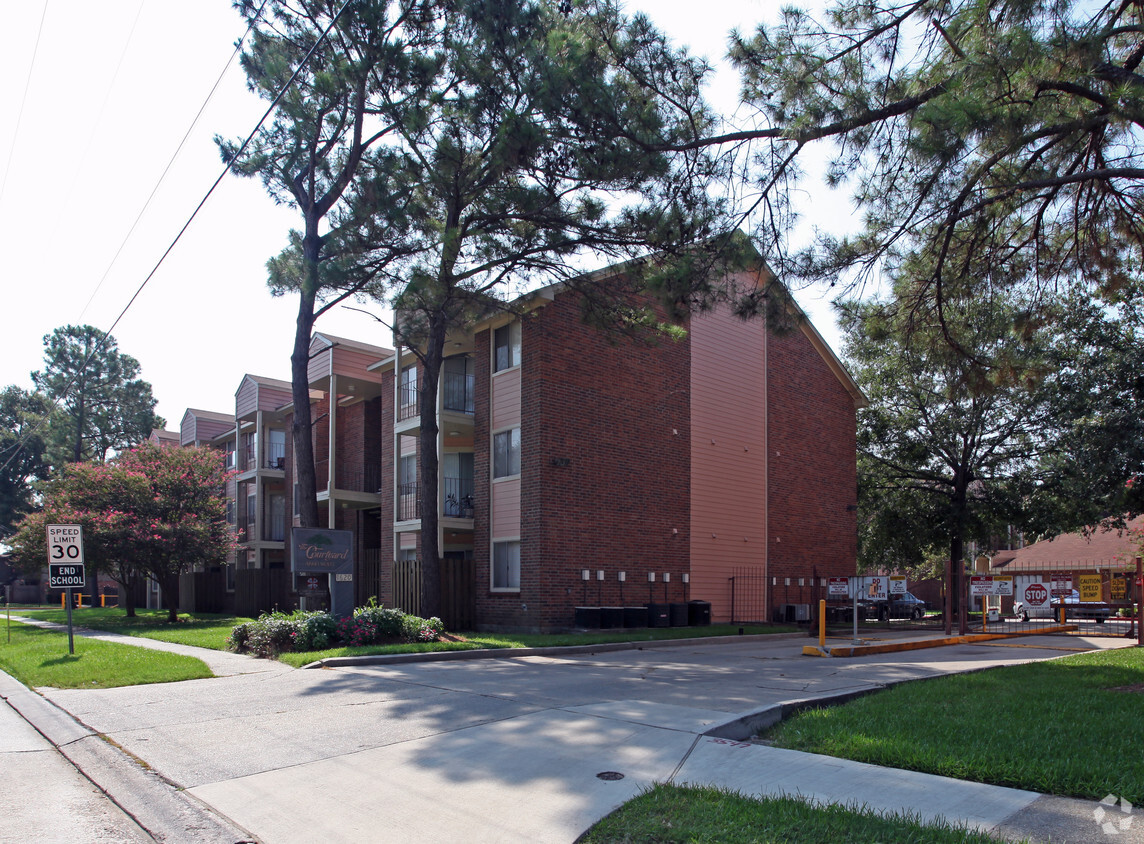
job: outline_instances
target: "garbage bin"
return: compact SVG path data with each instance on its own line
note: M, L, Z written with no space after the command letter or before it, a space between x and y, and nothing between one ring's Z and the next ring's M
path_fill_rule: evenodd
M693 600L688 603L688 623L692 626L709 626L711 623L711 603L706 601L698 600Z
M575 607L574 612L575 626L579 628L599 628L601 625L601 608L597 607Z
M605 629L614 628L622 628L624 625L624 607L600 607L600 627Z

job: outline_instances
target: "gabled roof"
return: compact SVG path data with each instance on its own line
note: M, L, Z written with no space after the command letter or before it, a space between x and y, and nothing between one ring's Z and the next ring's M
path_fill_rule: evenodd
M218 422L233 423L234 419L233 413L223 413L192 408L188 408L184 415L184 419L188 415L192 415L199 419L214 421Z
M311 344L312 350L318 343L327 347L334 346L341 346L371 354L380 359L388 357L394 354L395 350L321 332L317 332L312 335Z
M259 385L288 391L288 393L291 389L291 382L263 376L253 375L248 373L243 376L236 394L241 389L244 383L249 380Z
M991 564L992 568L1003 573L1015 573L1035 571L1090 569L1123 568L1135 569L1135 558L1141 551L1131 531L1144 529L1144 517L1138 517L1127 522L1127 529L1095 530L1087 537L1082 533L1069 533L1036 542L1014 552L1004 552L1011 556L1007 561L998 554Z

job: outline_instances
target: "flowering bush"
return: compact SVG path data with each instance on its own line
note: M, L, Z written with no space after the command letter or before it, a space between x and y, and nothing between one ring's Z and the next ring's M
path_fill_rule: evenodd
M339 645L360 646L398 641L413 642L430 642L438 640L444 631L444 623L437 617L426 619L406 614L397 609L370 606L356 609L351 617L336 619L328 612L266 613L255 621L237 625L228 638L228 648L240 653L248 652L260 657L272 658L283 652L320 650Z

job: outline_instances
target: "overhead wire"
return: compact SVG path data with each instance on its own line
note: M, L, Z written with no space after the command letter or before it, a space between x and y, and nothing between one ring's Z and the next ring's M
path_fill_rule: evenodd
M222 180L232 168L234 163L246 149L323 42L352 0L344 0L324 30L277 93L266 110L240 146L225 164L222 171L212 184L111 325L85 359L79 371L85 371L89 363L104 347L112 332L126 314L181 239ZM11 453L0 469L5 471L29 439L39 433L48 420L46 415L15 444L8 449ZM248 36L269 0L265 1L244 35L243 40ZM75 383L78 374L73 376L60 397L54 400L57 405Z
M15 150L17 145L28 93L29 92L41 41L49 4L49 0L45 0L31 60L19 109L2 181L0 181L0 202L2 202Z

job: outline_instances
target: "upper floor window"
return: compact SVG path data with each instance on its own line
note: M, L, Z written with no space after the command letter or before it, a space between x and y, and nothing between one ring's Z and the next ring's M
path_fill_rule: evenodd
M517 319L507 325L494 330L494 372L498 372L521 364L521 324Z
M493 434L493 477L498 478L515 476L520 474L521 470L520 450L521 448L520 427Z

